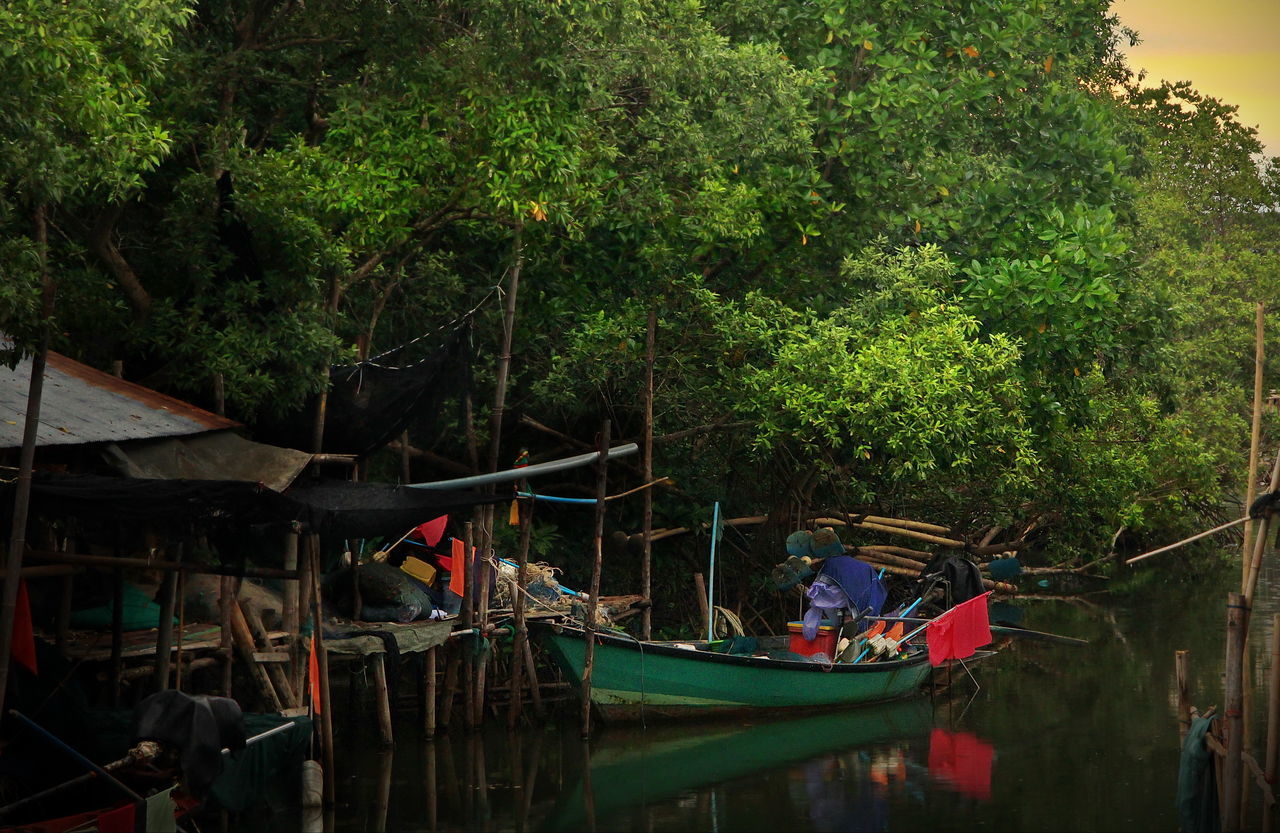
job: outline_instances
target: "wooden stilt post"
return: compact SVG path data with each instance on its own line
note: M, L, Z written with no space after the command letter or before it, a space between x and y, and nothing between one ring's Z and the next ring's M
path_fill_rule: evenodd
M533 504L532 500L519 502L518 507L520 526L516 578L512 592L513 598L513 616L515 627L512 649L510 699L508 718L508 727L514 729L518 722L523 702L522 681L524 662L524 652L528 636L524 594L527 583L525 577L531 536Z
M177 572L177 588L178 626L175 643L174 680L174 690L182 691L183 662L183 645L184 641L185 617L186 571Z
M235 579L228 576L222 576L219 582L220 634L220 651L223 661L223 676L222 687L223 695L227 697L233 697L233 671L234 655L230 605L235 601Z
M438 806L437 757L437 747L435 743L427 743L425 749L425 784L427 799L427 826L429 833L435 833L439 829Z
M1274 785L1278 772L1278 758L1280 758L1280 614L1274 614L1272 618L1270 670L1268 688L1268 706L1266 755L1263 765L1266 783ZM1274 829L1274 817L1275 807L1264 799L1262 830L1266 833Z
M171 654L173 642L173 619L176 595L177 572L166 572L163 577L160 592L160 611L155 652L155 682L157 690L167 690L169 686L169 673L171 665Z
M653 433L654 375L657 315L656 308L651 308L648 315L646 345L646 377L643 436L643 483L653 482ZM653 489L645 489L643 495L642 535L641 592L646 605L642 613L642 640L651 639L651 619L652 597L651 564L653 508Z
M473 521L467 521L464 528L464 568L466 572L462 610L462 625L468 633L462 640L460 649L463 653L463 708L466 726L470 729L475 727L473 703L475 682L474 673L475 652L474 648L476 636L471 632L475 625L474 607L476 595L477 573L475 559L473 552Z
M581 730L583 739L590 737L591 686L594 661L595 633L602 563L605 499L607 495L607 477L608 451L610 444L611 423L607 418L602 425L598 446L599 452L593 543L593 568L585 619L585 652L581 691L582 700L581 713Z
M394 754L391 750L385 750L379 754L379 776L377 800L374 813L374 825L372 829L376 831L387 831L387 818L391 798L392 778ZM383 656L379 654L375 656Z
M302 627L305 622L311 621L312 596L313 586L311 575L311 559L306 553L304 540L299 535L298 577L297 581L299 597L298 611L297 658L293 668L293 686L295 691L303 692L309 675L309 648L302 640ZM300 528L295 523L294 532L299 534Z
M111 681L112 691L111 700L113 707L119 707L121 691L121 674L123 670L123 590L124 586L123 569L116 568L113 572L113 586L111 664Z
M62 577L61 584L61 594L60 603L56 626L56 645L59 650L65 652L68 643L70 630L70 621L73 607L74 575L69 574Z
M391 695L388 685L385 659L387 654L380 652L372 655L371 660L373 664L376 695L378 721L381 739L384 746L394 746L394 739L390 709Z
M1223 769L1223 833L1237 833L1241 828L1241 804L1240 799L1242 781L1243 723L1242 715L1243 701L1242 691L1244 638L1248 628L1249 608L1243 595L1231 592L1228 597L1227 626L1227 648L1225 664L1226 688L1227 754Z
M427 740L435 738L437 723L437 698L438 694L437 675L437 658L438 646L427 649L424 656L424 672L426 688L425 717L424 733Z
M544 716L544 712L539 683L532 651L531 643L526 639L523 650L525 667L525 674L527 678L531 701L536 716L540 718Z
M440 727L447 731L452 718L458 685L460 658L461 647L453 644L447 651L444 685L443 701L440 713Z
M300 595L300 584L298 579L286 579L283 583L282 612L282 628L288 634L287 643L292 668L298 668L300 617L299 609ZM298 550L299 538L297 530L292 527L285 532L282 561L284 569L293 571L298 569ZM300 690L300 686L294 685L294 690Z
M1177 702L1180 745L1185 738L1190 726L1190 707L1188 691L1188 662L1189 652L1185 650L1177 650L1175 654L1175 670L1178 702Z
M481 534L482 544L476 572L478 577L477 612L477 625L479 632L475 644L480 648L475 671L474 710L473 726L479 726L483 724L487 669L491 653L489 613L489 597L493 558L492 538L494 514L493 505L483 507L481 514L482 519Z
M335 773L335 752L333 744L332 704L328 657L323 638L323 615L320 588L321 574L318 535L312 534L309 538L308 552L311 562L313 637L315 641L318 669L320 679L321 725L325 787L325 806L333 806L336 800Z

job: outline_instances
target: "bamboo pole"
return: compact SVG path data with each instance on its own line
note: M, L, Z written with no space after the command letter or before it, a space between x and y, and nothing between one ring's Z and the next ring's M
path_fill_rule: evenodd
M447 652L444 682L443 703L440 711L439 722L441 729L447 731L451 722L458 685L461 645L447 647Z
M113 571L113 590L111 644L111 684L112 692L111 699L113 707L120 707L120 695L121 675L123 668L123 589L124 585L123 570L118 568Z
M528 685L532 704L536 716L540 718L544 716L544 712L536 666L532 651L531 642L525 639L524 650L525 674L529 681Z
M171 664L171 654L173 639L173 617L176 598L176 587L177 573L166 572L160 590L160 612L157 633L155 671L155 683L157 689L162 691L169 689L169 675Z
M1175 655L1175 671L1177 690L1177 717L1179 729L1179 747L1189 731L1190 723L1190 707L1188 685L1188 664L1189 652L1185 650L1176 650Z
M426 756L425 769L425 786L427 798L427 830L431 833L435 833L439 830L438 816L437 750L436 744L428 742L424 751ZM433 653L433 649L427 653Z
M484 509L486 543L482 551L487 555L479 563L479 608L478 615L479 633L475 640L480 649L475 674L474 726L483 725L487 670L491 652L491 645L489 633L489 600L491 573L491 561L488 555L492 553L491 540L492 504Z
M472 648L473 640L477 638L473 632L475 620L474 607L476 592L476 560L473 553L473 521L467 521L464 528L464 542L463 567L465 571L465 578L462 611L462 625L468 635L461 648L463 652L463 710L466 724L469 729L474 728L474 710L472 706L474 695L474 665L475 653Z
M1227 742L1227 753L1223 769L1223 833L1237 833L1241 828L1241 803L1239 799L1242 785L1243 722L1242 717L1243 700L1242 683L1244 641L1249 619L1249 606L1244 596L1231 592L1228 596L1227 627L1227 647L1225 663Z
M387 747L394 746L394 737L391 718L390 705L391 693L388 686L386 667L386 655L382 651L371 656L373 664L378 724L382 743Z
M648 316L646 335L646 367L643 430L643 444L642 477L645 484L653 481L653 410L655 393L654 376L657 317L656 308L651 307ZM641 594L647 603L642 613L641 638L646 641L651 638L651 622L652 603L651 575L653 504L652 490L646 489L643 496L642 521L642 531Z
M518 723L523 703L522 685L523 655L528 636L524 596L526 587L525 572L527 567L532 525L533 501L521 501L517 504L520 526L516 578L514 583L512 604L515 629L512 647L511 676L510 688L511 696L508 715L508 727L513 730Z
M298 605L297 662L293 664L293 691L306 691L307 682L310 677L307 644L302 638L302 625L311 619L311 593L313 588L311 581L311 559L307 554L305 542L301 536L301 527L294 523L293 530L298 533L298 584Z
M1246 507L1251 507L1256 496L1257 470L1261 431L1261 416L1263 396L1264 348L1264 304L1257 302L1255 312L1255 358L1254 391L1249 458L1246 473ZM1251 520L1244 525L1242 559L1247 560L1251 554L1251 549L1253 526ZM1242 593L1246 592L1242 584Z
M178 573L177 597L178 601L178 627L176 635L176 641L174 665L174 690L182 691L184 635L185 625L185 615L186 573Z
M830 517L823 515L816 515L809 517L811 522L821 525L851 525L856 526L868 523L895 527L944 536L951 534L951 528L947 526L911 520L890 517L851 513L843 518Z
M223 662L222 690L225 697L233 697L233 669L234 653L231 623L230 604L235 600L234 578L223 576L219 581L220 641L220 652Z
M1275 784L1280 756L1280 612L1272 616L1271 659L1268 689L1268 708L1266 748L1264 766L1266 783ZM1266 833L1274 829L1274 818L1275 806L1270 802L1264 801L1263 812L1262 830Z
M600 453L598 466L593 543L593 568L585 620L585 652L581 691L582 700L581 713L582 738L588 738L590 734L591 686L594 661L596 618L602 566L604 517L608 462L607 451L610 445L611 421L605 418L601 428L599 444Z
M307 555L310 561L311 599L311 612L313 619L313 633L320 683L321 718L320 725L323 755L325 790L325 807L333 807L336 801L335 760L331 687L327 649L324 644L323 629L323 606L321 590L321 567L319 557L319 535L311 534L308 538Z
M1246 516L1225 523L1213 528L1196 534L1181 540L1127 559L1124 563L1131 565L1148 558L1180 547L1211 535L1245 523L1250 519Z
M275 568L249 567L242 569L230 566L208 565L190 562L160 561L142 558L76 554L41 550L31 550L26 554L33 559L65 564L106 568L125 567L168 572L188 572L194 574L217 575L240 577L278 579L297 579L297 572Z
M425 718L424 733L427 740L434 739L437 726L437 699L438 691L437 668L437 654L438 646L434 646L426 650L424 658L426 689ZM434 750L430 754L434 755Z
M59 651L65 652L69 640L70 628L70 623L73 607L74 581L74 574L69 573L62 576L60 603L56 625L56 646Z

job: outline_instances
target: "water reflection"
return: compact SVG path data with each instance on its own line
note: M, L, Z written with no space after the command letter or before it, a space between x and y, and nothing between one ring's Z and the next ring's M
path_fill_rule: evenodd
M823 770L822 763L833 755L873 744L926 736L933 722L929 701L918 698L879 707L824 713L801 718L715 726L667 726L607 729L588 751L578 780L560 799L540 828L549 831L620 829L618 822L633 822L636 810L715 785L750 779L792 764L818 768L808 771L802 780L814 800L791 802L798 808L820 806L834 808L846 802L845 792L855 797L871 791L861 789L870 783L870 770L862 766ZM710 821L718 824L720 812L710 812ZM838 772L842 777L819 777L823 773Z

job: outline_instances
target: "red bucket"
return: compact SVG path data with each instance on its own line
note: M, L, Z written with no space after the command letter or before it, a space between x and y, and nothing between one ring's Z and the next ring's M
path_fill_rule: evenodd
M806 640L803 635L803 622L796 621L787 623L790 636L789 651L805 656L811 656L818 653L823 653L829 658L834 658L837 641L837 632L835 626L823 625L819 626L819 631L814 640Z

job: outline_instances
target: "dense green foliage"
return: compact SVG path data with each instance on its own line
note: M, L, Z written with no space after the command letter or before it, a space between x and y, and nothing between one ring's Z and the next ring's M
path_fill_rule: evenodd
M38 333L41 257L31 216L39 208L52 217L47 264L57 292L57 348L99 366L121 358L129 377L207 405L220 378L230 414L249 423L295 415L306 444L309 397L322 387L326 364L394 347L476 309L476 422L482 447L503 313L495 288L522 262L504 449L563 453L550 434L529 432L518 415L588 442L607 415L617 439L638 439L642 429L647 316L657 312L655 468L679 487L658 493L656 526L688 525L719 499L731 514L786 513L798 503L942 521L973 540L999 525L1006 541L1034 527L1056 560L1105 556L1123 528L1136 546L1237 513L1248 446L1254 303L1280 307L1277 237L1280 173L1230 108L1185 84L1142 89L1117 54L1122 29L1097 0L951 2L939 4L682 0L411 2L195 0L191 3L24 0L0 8L0 327L30 350ZM466 429L451 410L410 429L415 445L466 462ZM610 520L630 533L639 527L638 503L625 503Z

